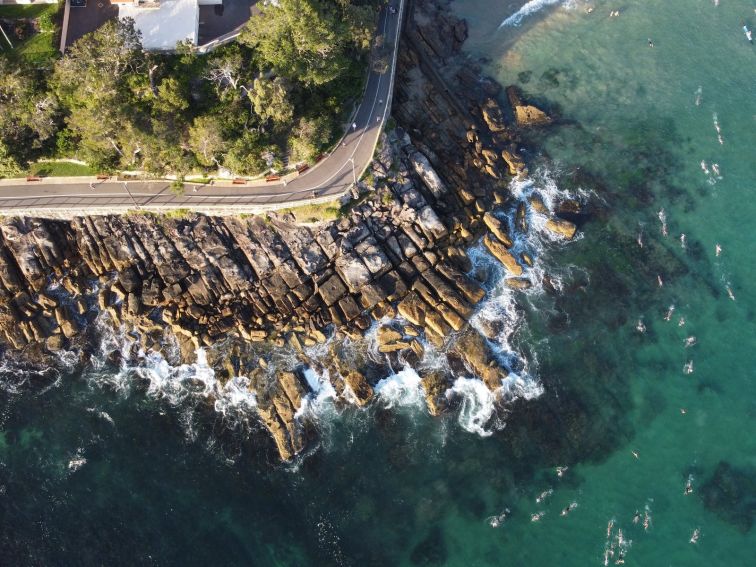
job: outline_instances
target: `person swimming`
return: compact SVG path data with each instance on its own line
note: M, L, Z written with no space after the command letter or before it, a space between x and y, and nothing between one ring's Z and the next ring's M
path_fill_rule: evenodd
M646 331L646 327L642 319L639 319L636 326L636 330L641 333L645 333Z
M633 524L638 524L641 518L641 514L640 514L639 510L636 509L635 513L632 520Z
M536 499L536 503L541 503L545 501L552 493L553 495L553 488L552 490L551 488L547 490L542 492Z
M578 506L577 502L572 502L566 507L562 510L561 515L562 516L566 516Z
M682 249L686 249L686 236L683 232L680 236L680 240L681 246Z
M566 473L569 468L570 467L564 466L557 466L555 470L558 477L561 478Z
M715 175L720 176L720 171L719 166L717 163L713 163L712 166L712 171L713 171Z
M693 373L694 369L693 364L693 360L689 361L684 365L683 370L684 374L688 375Z
M531 522L537 522L541 520L545 514L545 511L540 511L536 513L531 515Z
M696 528L693 532L689 541L692 544L696 544L700 536L700 528Z
M684 339L684 344L685 348L688 348L695 345L697 342L696 336L690 336Z
M695 105L699 107L702 101L702 86L699 86L695 94Z
M501 526L505 522L508 517L510 513L510 508L505 508L499 515L495 515L487 518L487 523L493 528L497 528Z
M646 504L644 513L643 524L644 531L648 531L648 530L651 526L652 522L651 513L650 507Z
M671 304L664 318L665 321L670 321L675 309L675 306Z
M643 234L642 229L638 234L636 240L636 241L640 248L643 248Z
M684 491L684 495L689 495L693 493L693 485L692 487L693 476L689 475L685 485Z
M719 243L715 244L715 256L718 257L721 255L722 251L722 248Z
M682 327L685 326L686 322L685 318L684 317L680 317L678 321L678 327Z
M657 282L659 287L663 287L664 284L661 275L657 275Z
M662 235L666 237L668 235L667 222L666 214L664 209L662 208L657 214L658 217L661 223L661 229Z
M704 173L708 175L710 174L710 172L706 163L703 159L700 163L701 168Z
M729 298L733 301L735 301L736 300L733 292L731 288L729 286L726 288Z
M652 38L648 38L648 46L651 48L655 47L654 46L654 42L650 39Z
M753 44L753 39L751 30L749 30L747 26L744 22L743 25L743 30L749 43Z

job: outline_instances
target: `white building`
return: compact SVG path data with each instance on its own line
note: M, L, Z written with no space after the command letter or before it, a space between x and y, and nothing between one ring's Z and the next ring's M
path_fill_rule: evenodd
M199 5L206 5L221 4L223 0L110 0L119 6L119 18L133 18L137 29L142 33L142 46L148 50L173 50L179 42L189 40L192 45L197 45L199 25Z

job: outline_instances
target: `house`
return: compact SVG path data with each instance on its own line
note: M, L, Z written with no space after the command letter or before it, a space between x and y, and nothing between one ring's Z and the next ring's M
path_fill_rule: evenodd
M193 45L207 47L236 36L251 16L259 12L256 7L257 0L68 0L71 11L67 24L64 17L63 49L86 34L95 30L112 18L133 18L137 29L142 32L142 44L146 50L173 50L179 42L187 40Z
M111 0L112 3L118 5L119 19L132 18L135 22L136 28L142 32L142 46L148 50L173 50L179 42L188 41L193 45L198 45L200 14L200 6L222 4L222 0Z

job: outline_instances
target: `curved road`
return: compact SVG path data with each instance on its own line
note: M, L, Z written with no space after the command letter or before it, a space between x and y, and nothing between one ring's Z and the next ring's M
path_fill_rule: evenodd
M378 31L391 49L390 68L383 74L370 71L363 98L353 118L354 124L333 151L319 163L300 175L281 182L262 185L212 186L186 183L184 195L175 195L171 190L171 183L166 181L108 181L92 183L87 182L44 179L38 182L10 181L0 182L0 213L7 214L59 215L122 211L139 208L150 210L185 208L197 210L240 212L257 208L272 208L296 205L301 202L332 200L349 190L371 162L380 133L389 114L405 0L391 2L395 9L385 5L380 14Z

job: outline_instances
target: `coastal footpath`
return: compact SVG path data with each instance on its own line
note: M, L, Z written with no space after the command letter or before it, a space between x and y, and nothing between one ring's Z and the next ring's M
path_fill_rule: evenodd
M530 215L546 215L546 229L567 240L574 236L580 204L566 201L551 210L535 195L527 202L514 202L507 190L509 178L527 174L517 150L517 129L549 123L546 114L522 101L516 88L507 89L508 108L498 105L499 87L458 53L466 37L466 23L449 15L444 6L427 0L410 5L410 15L399 56L393 114L399 126L384 136L370 170L371 183L360 183L358 192L342 209L342 219L302 226L288 212L246 217L216 217L197 214L167 215L81 216L70 221L13 217L0 222L0 341L34 361L65 348L87 354L103 320L122 332L134 352L165 352L168 337L178 343L182 363L194 362L197 350L224 343L223 353L210 359L219 380L247 375L260 419L272 436L279 456L287 461L303 450L315 432L297 413L310 389L301 371L307 366L326 371L337 394L345 403L369 404L377 374L342 350L377 324L378 350L395 362L419 360L430 344L448 357L449 366L475 374L494 393L510 372L494 355L486 338L467 323L486 294L474 275L466 250L480 240L507 270L506 284L517 290L533 286L525 270L534 260L511 250L516 232L528 232ZM421 376L431 414L443 413L454 401L446 396L453 376L436 370ZM298 361L288 369L270 363L270 356L242 356L249 344L290 350ZM324 343L330 355L313 360L307 352ZM516 207L516 222L510 227L501 212ZM124 353L112 353L114 365Z

